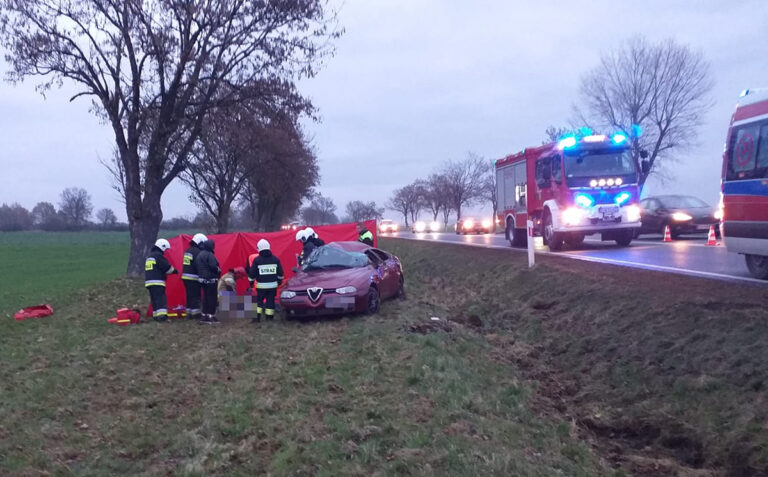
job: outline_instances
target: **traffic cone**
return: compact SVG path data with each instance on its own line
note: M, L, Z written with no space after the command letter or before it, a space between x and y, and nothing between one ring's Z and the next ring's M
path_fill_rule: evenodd
M663 241L666 242L672 242L671 232L670 229L669 225L666 225L665 228Z
M715 229L715 225L711 225L709 230L708 239L706 245L709 246L714 246L718 245L717 241L716 240Z

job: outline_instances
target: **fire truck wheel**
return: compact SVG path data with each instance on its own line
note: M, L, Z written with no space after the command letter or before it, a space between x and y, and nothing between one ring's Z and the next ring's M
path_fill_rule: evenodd
M506 235L512 247L524 247L527 243L527 229L519 229L514 227L514 223L511 219L507 224L506 231Z
M758 279L768 279L768 256L764 256L748 254L745 256L746 264L752 276Z
M563 238L562 234L554 232L553 227L551 213L547 210L544 217L543 226L543 233L544 243L549 246L550 250L555 251L561 250L563 245Z
M624 247L629 246L633 239L634 231L630 229L629 230L625 230L620 233L616 235L615 241L618 246Z
M577 247L583 244L585 238L585 234L581 233L571 233L566 236L565 241L570 247Z

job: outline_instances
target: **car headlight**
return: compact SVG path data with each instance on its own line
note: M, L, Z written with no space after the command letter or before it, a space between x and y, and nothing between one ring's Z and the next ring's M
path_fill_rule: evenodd
M723 218L723 210L722 208L718 208L714 213L713 215L715 220L722 220Z
M464 228L466 229L470 229L474 227L474 221L472 220L466 220L463 225Z
M563 211L562 218L565 224L574 226L580 224L584 216L584 211L577 207L570 207Z
M414 230L417 232L424 232L426 229L426 224L423 222L416 222L414 225Z
M290 299L295 297L296 296L296 292L287 290L283 291L282 290L280 297L282 299Z
M336 289L336 293L341 295L348 294L352 294L357 292L357 288L350 286L346 286L348 287L344 287L338 288Z
M676 212L671 215L671 216L674 221L678 221L679 222L692 220L692 216L689 215L685 213L680 212Z
M640 221L641 217L640 208L635 204L625 207L627 215L627 220L630 222L635 222Z
M437 222L435 221L430 223L430 229L432 232L436 232L440 230L440 224Z
M488 229L491 228L492 224L492 221L489 219L485 219L487 220L483 220L481 224L484 229Z

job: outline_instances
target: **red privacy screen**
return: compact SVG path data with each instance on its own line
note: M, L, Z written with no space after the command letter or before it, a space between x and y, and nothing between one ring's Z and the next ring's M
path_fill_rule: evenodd
M229 269L245 266L248 256L257 252L257 242L263 238L270 242L272 252L279 258L283 266L286 280L295 274L290 270L297 265L295 256L300 253L302 248L301 243L295 240L298 229L294 230L265 233L240 233L208 235L208 238L215 241L215 255L219 261L222 273L226 273ZM359 238L355 223L312 227L318 235L325 243L341 241L355 241ZM171 248L165 255L175 269L181 272L182 268L183 255L191 240L192 235L180 235L169 240ZM167 277L167 297L169 310L179 306L184 306L186 302L185 291L179 273ZM374 244L377 244L377 230L375 221L368 221L364 224L374 235ZM247 280L239 280L238 285L238 293L244 293L248 286Z

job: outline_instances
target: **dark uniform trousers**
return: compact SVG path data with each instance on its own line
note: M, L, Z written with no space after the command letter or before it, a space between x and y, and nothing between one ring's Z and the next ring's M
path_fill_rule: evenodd
M149 292L154 318L162 320L167 318L167 310L166 287L162 285L152 285L146 287Z
M275 305L277 290L276 288L266 289L261 289L257 288L257 306L256 310L258 315L264 314L269 319L275 315Z
M182 279L185 287L188 318L197 318L197 316L192 316L201 314L201 285L198 279L193 280L187 279Z

